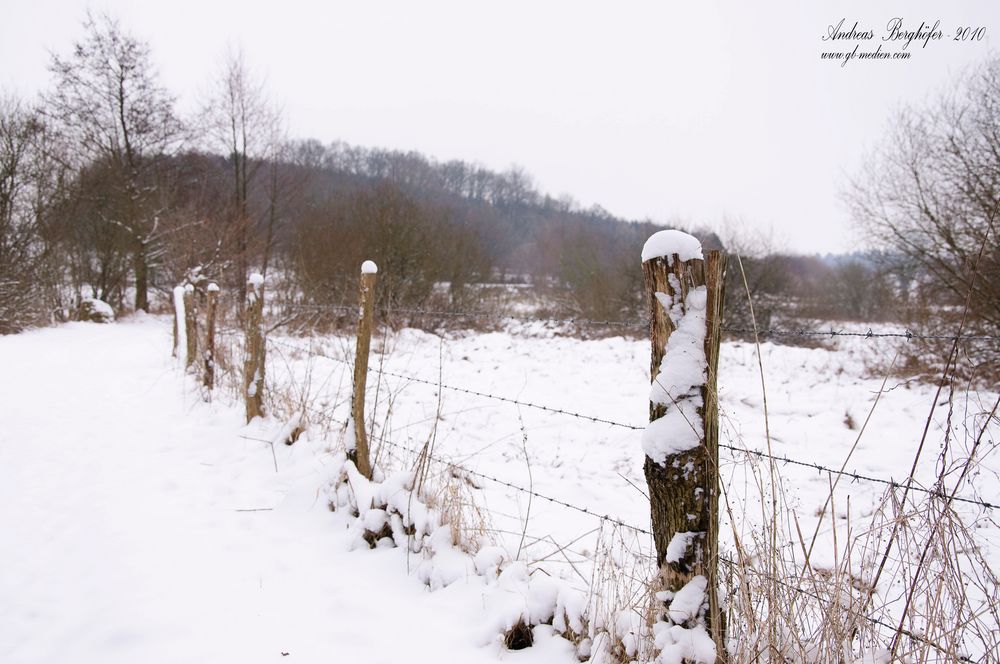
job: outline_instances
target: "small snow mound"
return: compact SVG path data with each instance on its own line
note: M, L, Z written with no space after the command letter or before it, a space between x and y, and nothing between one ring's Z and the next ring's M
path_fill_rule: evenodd
M668 609L669 616L673 623L680 625L697 618L705 601L705 595L707 587L707 581L706 577L699 575L693 577L685 586L675 593Z
M195 289L194 285L191 283L187 283L184 287L184 292L189 294L194 293Z
M98 323L109 323L115 321L115 316L112 307L107 303L101 300L94 298L85 298L81 302L77 312L77 319L81 321L88 321Z
M212 282L207 285L206 290L209 292L218 292L220 289L217 283L213 282Z
M258 273L254 273L250 275L248 280L248 284L252 286L256 289L261 287L264 282L264 278L262 274Z
M694 539L703 533L687 531L689 532L676 532L668 545L665 557L665 561L669 563L676 563L682 560L685 556Z
M378 268L375 262L370 260L366 260L362 263L361 270L362 274L377 274Z
M678 255L679 260L683 262L694 259L703 259L702 248L700 241L690 234L677 230L665 230L655 233L647 239L642 250L642 262L659 257L667 257L669 261L674 254Z

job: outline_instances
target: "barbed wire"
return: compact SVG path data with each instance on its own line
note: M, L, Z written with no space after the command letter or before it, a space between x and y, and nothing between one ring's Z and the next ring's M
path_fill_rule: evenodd
M482 397L536 409L552 413L560 414L599 423L628 428L634 430L640 430L645 427L636 427L597 417L515 399L507 397L449 385L412 376L401 374L370 366L369 371L435 387ZM303 351L338 362L347 363L344 359L334 357L313 351L306 351L306 349L282 342L272 341L274 343L298 350Z
M906 330L899 332L875 332L870 328L865 332L853 332L833 330L826 331L818 330L787 330L775 328L762 329L725 327L721 330L728 333L776 337L801 337L799 338L826 336L831 337L853 337L869 339L878 338L899 338L909 340L936 340L959 341L1000 341L1000 336L976 335L950 335L916 334Z
M863 481L876 483L895 488L904 488L939 498L943 498L992 510L1000 506L980 499L955 496L941 490L924 488L911 482L902 483L894 480L865 475L857 472L828 467L818 463L782 456L775 455L759 450L731 445L720 442L718 448L750 455L784 464L809 468L821 473L826 473L848 478L854 482ZM534 403L522 401L512 398L445 384L385 370L378 367L369 367L369 372L390 376L435 387L495 400L598 423L605 424L633 431L645 431L645 426L634 425ZM268 342L344 364L350 364L347 360L268 338Z
M428 310L416 308L390 308L388 314L412 314L433 317L467 318L483 320L507 320L515 322L578 325L605 327L646 328L647 324L634 321L600 320L577 317L564 318L526 317L482 310L462 311ZM315 310L330 309L340 311L358 311L359 305L338 304L334 305L322 305L301 303L283 305L292 308Z
M996 509L1000 506L978 499L952 496L947 492L936 489L928 489L917 485L898 482L894 480L868 476L854 472L826 467L820 464L793 459L786 456L778 456L769 454L759 450L738 447L720 443L719 447L775 461L781 463L806 467L822 472L830 473L857 481L864 481L881 484L895 488L905 488L909 485L909 490L923 493L935 497L942 498L974 505L988 509Z
M933 496L993 509L998 506L982 500L952 496L938 489L928 489L912 485L912 478L905 484L896 481L828 467L819 464L720 443L721 448L787 464L795 465L850 478L854 481L863 481L881 484L895 488L907 488ZM870 328L865 332L766 329L756 330L749 328L723 328L725 332L763 336L804 337L827 336L833 337L922 339L955 341L1000 340L1000 337L969 335L916 335L910 332L875 332ZM651 531L531 489L424 452L427 458L454 471L482 479L647 536L653 536ZM633 430L641 430L645 428L502 396L444 384L377 368L370 366L369 371L435 387L459 392ZM400 309L398 313L415 313L440 316L470 317L481 314L500 320L570 324L616 325L636 327L641 325L616 321L596 321L584 319L526 319L483 312L450 312ZM864 615L865 620L923 643L943 653L955 656L953 652L917 634L904 630L873 617ZM751 568L753 572L796 592L824 602L821 596ZM346 360L268 338L269 342L346 364ZM390 447L418 455L423 452L374 434L372 439ZM742 567L732 560L720 555L719 560L731 566ZM347 426L346 422L331 417L330 420ZM357 310L354 306L344 305L343 310ZM963 655L959 661L972 661ZM322 411L308 408L322 415Z
M833 330L765 328L761 329L721 326L721 332L730 334L755 335L760 337L795 338L828 337L849 337L869 339L895 338L908 340L949 341L1000 341L1000 336L990 335L919 334L909 330L895 331L875 331L870 327L864 332ZM417 308L393 308L388 313L399 314L412 314L433 317L446 317L519 322L524 324L535 323L600 327L615 327L637 329L647 329L648 323L638 321L602 320L581 317L557 318L520 316L480 310L462 311L428 310ZM279 306L297 309L320 310L357 311L360 305L342 304L327 305L303 303L287 303Z
M456 471L492 482L558 505L616 525L632 531L652 536L651 531L625 522L605 514L595 512L586 507L582 507L499 478L491 475L486 474L452 462L435 455L427 453L426 457L432 461L436 462ZM391 440L379 434L372 434L371 439L393 448L407 451L415 455L421 455L421 451ZM314 407L306 406L305 408L347 428L347 421L331 417L322 411Z
M652 536L651 531L637 526L632 525L608 515L593 511L588 508L579 506L496 477L476 471L427 453L426 457L431 460L460 472L492 482L558 505L616 525L632 531ZM405 450L418 455L422 453L420 451L392 441L378 435L373 435L372 439L395 448Z
M564 508L570 509L634 532L653 537L651 530L633 525L605 514L601 514L499 478L460 465L431 454L426 454L426 458L456 471L495 483L525 494L533 496ZM721 553L718 557L720 562L735 568L748 570L761 577L774 582L792 591L823 602L830 602L817 594L756 569L739 563ZM899 631L897 625L893 625L871 616L860 616L874 625L888 628L927 645L941 652L953 654L938 644L908 630ZM372 439L396 449L404 450L415 455L421 455L421 451L393 441L380 435L372 435ZM345 427L349 424L345 421L330 417L328 419ZM305 407L319 414L326 416L323 412L313 407ZM958 661L973 661L966 658L962 658Z

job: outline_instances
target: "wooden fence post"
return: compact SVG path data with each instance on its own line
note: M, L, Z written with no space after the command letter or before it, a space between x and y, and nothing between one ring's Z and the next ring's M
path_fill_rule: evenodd
M354 433L353 449L349 449L352 441L348 441L348 456L355 464L360 473L371 480L372 474L369 455L369 447L365 429L364 405L373 314L377 267L373 261L365 260L361 268L359 299L360 309L359 313L352 399L352 418Z
M717 373L724 291L725 255L719 251L710 251L703 257L698 239L678 231L664 231L654 234L643 249L643 271L649 315L651 356L650 425L643 434L644 469L649 489L654 541L663 589L675 593L698 577L704 577L708 609L704 615L688 616L667 612L675 622L702 621L716 646L717 661L725 662L725 618L718 599L718 510L719 506Z
M203 385L209 392L214 389L215 357L215 334L217 305L219 286L213 282L207 285L207 314L204 359L204 366Z
M243 377L243 388L246 407L246 418L248 423L255 417L264 416L263 398L265 371L265 342L263 326L264 278L258 273L253 273L247 283L247 291L245 315L245 357Z
M184 296L186 343L186 354L185 367L190 367L196 362L198 351L197 322L197 308L195 298L195 290L193 284L186 284L184 290Z

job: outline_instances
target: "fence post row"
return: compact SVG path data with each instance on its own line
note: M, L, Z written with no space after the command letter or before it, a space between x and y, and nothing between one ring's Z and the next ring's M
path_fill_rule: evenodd
M214 390L215 360L215 335L217 306L219 286L213 282L207 285L207 314L204 359L204 366L203 385L209 391Z
M377 274L377 266L373 261L367 260L362 264L361 270L359 294L359 312L352 399L352 418L354 433L353 449L351 449L352 441L347 441L349 458L353 461L361 474L370 479L372 475L369 454L369 447L365 429L364 406L370 344L373 322L374 297Z
M245 321L245 330L246 344L243 377L243 390L246 407L246 418L248 423L255 417L264 416L263 398L265 371L265 345L263 325L264 277L258 273L253 273L248 281Z
M647 450L644 466L650 497L653 536L663 589L675 593L698 575L707 579L708 611L704 617L706 629L716 645L718 661L725 661L725 618L719 602L718 549L718 433L717 372L721 331L725 258L721 251L708 251L703 259L697 239L675 231L664 231L675 234L697 250L648 257L644 247L642 265L648 306L651 346L650 428L644 434L643 447ZM675 379L673 371L684 372L681 368L662 367L669 375L658 380L670 337L680 324L684 326L683 335L671 350L670 364L676 351L701 361L697 340L688 336L692 329L700 333L700 325L678 323L690 312L703 306L704 310L704 378L699 385L691 385L684 379ZM655 421L670 415L657 432L677 432L659 448L658 460L650 459L647 438ZM692 342L687 349L673 350L682 340ZM690 294L703 287L706 293L697 292L697 299L688 300ZM654 400L653 395L660 387L664 398ZM693 445L678 442L680 438L690 438ZM689 432L669 427L690 427Z

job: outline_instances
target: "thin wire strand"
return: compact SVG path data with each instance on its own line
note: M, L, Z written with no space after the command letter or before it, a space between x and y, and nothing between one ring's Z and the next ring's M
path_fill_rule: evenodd
M854 332L838 330L789 329L773 328L755 330L751 328L722 326L721 331L732 334L757 334L761 336L785 338L834 337L852 337L870 339L893 338L912 340L983 341L1000 341L1000 336L982 335L917 334L908 330L896 331L875 331L870 328L864 332ZM428 310L417 308L393 308L390 313L411 314L439 317L466 318L485 320L503 320L524 323L536 323L643 329L648 327L647 323L634 321L598 320L579 317L561 318L525 317L486 311L458 311ZM286 308L316 310L356 311L359 305L343 304L330 304L290 303L282 305Z
M593 511L541 493L490 475L476 471L428 453L427 458L454 470L498 484L525 494L528 494L564 508L570 509L634 532L652 537L651 531ZM827 601L817 594L788 583L781 579L774 578L754 568L745 568L727 556L719 555L717 560L731 567L741 569L748 569L755 574L772 581L794 592L805 595L822 602ZM373 435L372 439L396 449L404 450L416 455L422 454L419 450L392 441L380 435ZM906 630L901 630L904 635L921 642L942 653L953 654L939 645L919 635ZM889 628L896 632L898 627L870 616L860 616L874 625ZM321 410L307 406L306 409L327 417L331 421L346 427L348 422L335 418L329 417ZM963 657L960 661L973 661Z
M511 398L449 385L384 370L374 367L369 367L369 371L435 387L473 395L571 417L634 431L642 431L646 427L633 425L529 402L525 402ZM821 464L788 457L775 455L759 450L730 445L719 442L720 448L790 465L803 467L848 478L855 482L860 481L876 483L895 488L903 488L907 485L894 480L865 475L860 473L828 467ZM996 509L1000 506L980 499L955 496L955 498L938 489L929 489L911 485L910 490L936 497L946 497L952 500L988 509ZM315 356L323 357L333 361L349 364L346 360L284 342L267 338L268 342Z
M454 470L498 484L552 503L616 525L636 532L652 536L651 531L632 525L608 515L592 511L585 507L581 507L505 480L453 463L435 455L427 454L427 458ZM415 455L421 455L421 451L390 440L380 435L372 435L371 439L396 449L407 451ZM347 422L328 416L318 409L311 407L306 408L346 428Z
M538 498L559 506L579 512L608 523L613 524L625 529L652 537L651 531L593 511L541 493L487 474L472 470L467 467L448 461L437 456L428 454L426 458L462 473L483 479ZM821 596L791 584L781 579L775 579L760 570L749 568L753 573L773 581L797 593L803 594L820 601L826 601ZM380 435L373 435L372 439L396 449L403 450L415 455L422 454L419 450L392 441ZM904 635L920 641L940 652L948 652L936 644L916 634L904 630ZM867 615L861 617L875 625L896 630L896 626ZM719 561L732 567L743 569L737 562L720 554ZM346 427L348 422L334 418L328 418L332 421ZM323 415L322 411L308 406L307 409Z

